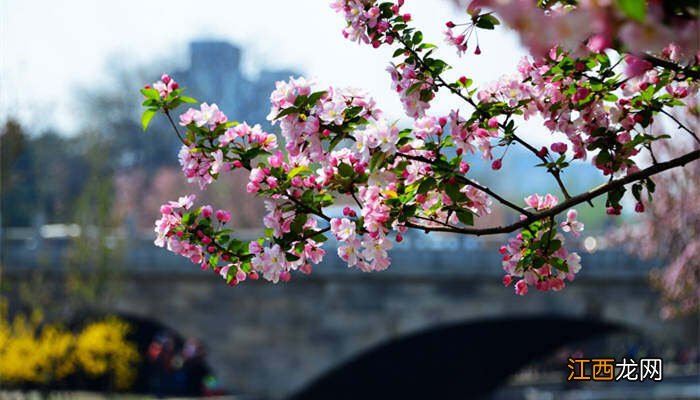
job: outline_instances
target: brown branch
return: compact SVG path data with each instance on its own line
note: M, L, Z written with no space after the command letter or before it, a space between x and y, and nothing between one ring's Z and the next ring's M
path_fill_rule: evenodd
M660 112L665 115L669 117L675 122L678 124L678 128L684 130L690 134L694 138L697 143L700 143L700 139L695 132L694 132L688 128L676 118L671 114L662 109L661 108Z
M659 58L649 54L646 54L641 57L654 66L663 68L674 71L678 73L682 74L695 80L700 80L700 72L691 70L688 68L673 62L665 60Z
M540 155L537 149L522 139L514 133L511 133L511 136L514 140L522 145L531 152L539 158L543 163L548 163L545 157ZM565 198L570 199L571 197L566 188L561 178L559 169L554 169L548 168L547 171L553 176L557 183Z
M532 213L502 197L487 187L460 175L454 177L462 184L471 186L489 195L502 204L524 215L529 216L533 215ZM404 154L399 154L397 155L411 160L423 162L429 164L434 165L434 161L421 156L415 156Z
M164 107L163 111L164 113L167 117L172 127L176 133L179 139L185 146L189 146L190 145L181 135L170 114L168 109Z
M570 198L556 206L509 225L484 228L457 228L453 229L444 227L430 227L407 222L406 226L411 228L423 230L427 232L434 231L450 232L477 236L510 233L518 229L529 226L532 223L546 218L553 217L573 206L589 201L599 196L630 183L642 180L651 176L670 169L683 166L688 163L700 159L700 150L695 150L680 157L664 162L653 165L647 168L628 175L622 178L611 181L589 191Z
M469 97L465 96L461 91L451 86L439 75L433 76L438 82L440 87L445 87L451 92L459 97L476 109L478 109L478 107L474 101ZM554 177L564 196L567 199L571 198L561 178L559 170L548 169L548 171ZM410 45L403 41L400 35L396 34L396 38L418 61L422 69L426 69L424 61L416 51L412 49ZM511 136L519 143L527 148L536 155L544 162L547 162L543 157L539 157L537 149L536 149L526 142L514 134ZM528 213L524 215L530 215Z

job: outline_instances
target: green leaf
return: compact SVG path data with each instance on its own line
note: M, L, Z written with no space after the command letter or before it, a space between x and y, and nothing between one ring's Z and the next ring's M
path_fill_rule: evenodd
M486 14L481 16L480 16L476 23L476 26L483 29L494 30L495 26L500 24L500 22L497 18L490 14Z
M639 22L643 23L646 19L647 9L646 0L617 0L617 4L622 13L628 17Z
M145 110L142 116L141 121L143 130L146 131L146 130L152 119L155 115L157 111L152 109L148 109L146 110Z
M151 88L144 88L139 91L144 95L144 96L150 99L158 100L160 101L161 99L160 94L157 89Z
M444 187L445 191L453 202L455 204L461 203L467 199L466 195L460 191L460 186L455 184L448 184Z
M308 98L307 103L309 106L313 106L325 93L326 95L326 91L319 91L311 94Z
M308 214L297 214L293 222L292 222L290 226L291 232L295 235L297 235L302 232L303 228L303 226L306 222L308 218Z
M421 87L424 83L425 82L420 81L419 82L412 84L406 92L406 95L410 95L411 94Z
M341 176L346 177L350 177L353 175L354 171L353 167L349 165L344 163L340 163L338 166L338 170Z
M312 239L316 242L320 243L324 242L328 240L328 237L323 234L318 234L312 237Z
M215 255L211 255L209 259L209 264L212 266L210 267L216 268L219 260L218 255L214 254Z
M372 172L376 170L378 166L382 165L386 158L386 153L384 153L380 151L376 151L372 156L370 160L370 165L369 163L370 171Z
M412 41L414 45L417 45L422 42L423 38L423 35L421 31L416 31L413 36Z
M195 104L199 102L195 99L187 96L180 96L179 98L182 102L186 103Z
M465 209L460 209L456 211L456 213L459 221L465 225L470 226L474 225L474 214L469 211Z
M294 114L299 112L299 109L295 107L288 107L280 112L275 118L276 119L282 118L283 117L287 115Z
M308 167L304 166L298 166L290 171L288 175L289 180L290 179L303 172L311 172L311 171Z
M425 194L429 191L435 188L437 183L435 179L431 177L428 177L421 182L417 190L417 192L421 194Z
M568 273L569 271L567 263L563 259L559 258L551 258L550 263L555 269Z

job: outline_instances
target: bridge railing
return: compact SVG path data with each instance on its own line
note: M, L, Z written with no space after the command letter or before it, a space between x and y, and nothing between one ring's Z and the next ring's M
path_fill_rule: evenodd
M390 252L392 267L378 275L386 277L422 277L426 276L451 278L462 277L492 277L502 276L501 257L497 250L508 236L483 238L443 233L432 233L428 235L417 231L409 231L400 244L395 244ZM88 228L82 231L74 226L54 227L46 228L11 228L3 230L0 260L4 272L20 272L40 269L51 271L61 271L68 261L68 254L75 241L96 233ZM119 262L125 272L156 273L164 272L202 274L201 270L187 260L153 244L153 235L145 232L126 232L122 230L115 230L108 235L106 242L114 244ZM582 256L583 269L581 277L589 276L603 278L630 279L645 279L650 269L661 264L656 260L640 260L616 248L606 248L604 232L590 232L579 240L568 243L568 247L577 250ZM326 277L338 275L352 277L367 276L354 269L350 269L336 256L337 242L331 237L324 247L327 253L324 262L314 269L314 276ZM236 230L236 236L244 240L259 237L262 232L257 230Z

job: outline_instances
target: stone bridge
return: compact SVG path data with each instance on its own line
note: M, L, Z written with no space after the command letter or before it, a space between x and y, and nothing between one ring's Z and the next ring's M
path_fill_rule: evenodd
M515 296L512 287L504 288L501 283L500 255L491 243L461 237L417 234L409 236L391 252L392 266L385 272L366 274L342 265L329 242L327 260L308 277L296 273L290 283L276 285L260 281L248 281L236 287L229 287L214 274L202 272L195 264L153 246L150 238L130 238L124 258L123 293L112 309L158 319L185 335L201 338L208 347L208 358L224 384L243 392L275 397L287 395L323 372L363 350L401 335L447 323L491 317L538 315L592 316L601 320L624 323L654 337L693 343L698 334L697 320L666 322L659 318L658 296L648 285L648 274L654 263L639 261L616 249L601 250L591 253L581 250L583 268L577 280L560 293L541 293L533 290L525 297ZM3 278L11 283L20 279L46 259L60 259L66 240L6 239L3 256Z

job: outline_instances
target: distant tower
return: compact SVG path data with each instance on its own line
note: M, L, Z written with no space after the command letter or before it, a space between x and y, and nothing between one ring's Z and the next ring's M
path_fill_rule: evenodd
M220 72L224 72L228 69L239 70L241 53L239 48L223 41L201 41L191 41L190 46L191 63L190 67L192 71L207 71L216 73Z
M232 118L240 118L241 113L240 100L241 93L245 92L247 88L247 83L243 77L240 69L241 49L223 41L202 40L190 43L190 67L186 74L186 79L181 81L194 97L203 102L217 103L224 112Z

